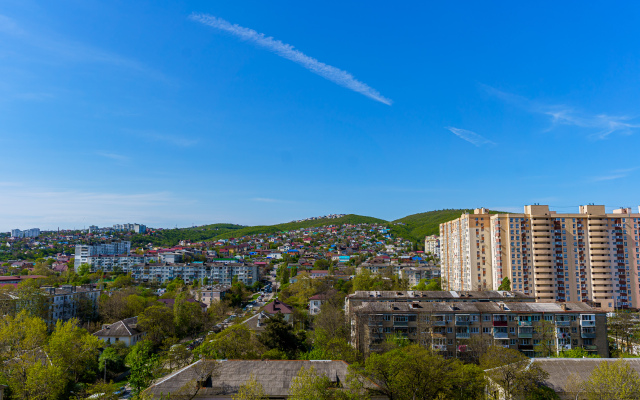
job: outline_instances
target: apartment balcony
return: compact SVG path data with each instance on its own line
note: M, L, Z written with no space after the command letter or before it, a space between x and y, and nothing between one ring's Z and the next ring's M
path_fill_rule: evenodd
M517 322L519 326L524 326L528 327L533 325L531 320L522 320Z
M533 336L533 332L532 328L519 328L518 335L519 338L532 338Z
M459 339L469 339L470 337L470 333L468 332L456 332L456 338Z
M446 345L438 344L434 344L433 346L432 344L432 349L438 351L445 351L447 350L447 346Z
M595 320L580 320L580 326L583 327L595 327L596 323Z
M581 332L581 338L585 338L592 339L597 337L595 330L587 330L583 329Z
M556 320L556 326L565 327L565 326L569 326L571 325L571 321L569 320Z

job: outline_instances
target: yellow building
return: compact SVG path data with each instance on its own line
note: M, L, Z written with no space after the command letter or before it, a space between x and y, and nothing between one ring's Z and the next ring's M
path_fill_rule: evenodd
M640 307L640 289L638 277L640 270L640 248L638 238L638 225L640 221L640 213L632 213L630 208L617 209L607 214L603 205L588 205L579 207L579 212L562 214L552 211L545 205L527 205L522 214L493 214L485 216L479 209L475 215L467 214L458 219L441 225L442 276L448 290L467 290L469 276L472 284L484 283L485 279L480 280L479 273L492 275L485 281L493 284L488 289L497 289L504 277L509 278L512 290L534 296L539 302L593 302L605 309ZM480 251L483 255L481 271L478 264ZM465 235L471 235L470 240L465 239ZM480 224L475 226L477 216Z

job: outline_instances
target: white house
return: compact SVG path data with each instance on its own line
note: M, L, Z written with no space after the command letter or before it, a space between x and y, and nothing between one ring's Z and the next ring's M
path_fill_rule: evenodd
M133 317L108 325L103 325L102 329L94 334L95 336L108 343L124 342L127 347L135 345L138 342L145 336L145 332L138 330L137 325L137 317Z

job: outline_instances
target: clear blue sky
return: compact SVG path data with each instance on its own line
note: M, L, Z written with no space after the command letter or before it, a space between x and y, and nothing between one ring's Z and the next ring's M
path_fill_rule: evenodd
M519 212L524 204L540 202L560 211L577 211L578 204L595 203L611 207L640 205L640 162L638 158L640 127L640 2L395 2L215 2L47 1L10 0L0 4L0 155L3 167L0 179L0 228L66 228L134 222L160 227L225 222L248 224L274 223L331 213L354 213L390 219L434 209L481 206Z

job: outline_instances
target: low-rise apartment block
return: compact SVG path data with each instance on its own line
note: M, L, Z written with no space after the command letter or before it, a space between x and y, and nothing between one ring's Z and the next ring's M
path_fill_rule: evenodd
M581 303L485 302L378 302L370 301L355 307L350 314L351 334L351 344L365 355L378 350L390 336L399 336L439 352L445 357L464 357L464 353L474 345L474 339L509 348L516 349L531 357L544 351L548 354L575 348L584 348L587 352L605 357L609 355L607 335L606 313Z
M77 271L80 265L89 263L89 257L103 255L129 255L131 247L131 241L121 241L119 242L104 243L93 245L86 245L84 244L76 245L74 259L74 269Z
M433 235L429 236L425 236L425 248L424 252L432 255L438 258L440 258L440 239L438 235Z

